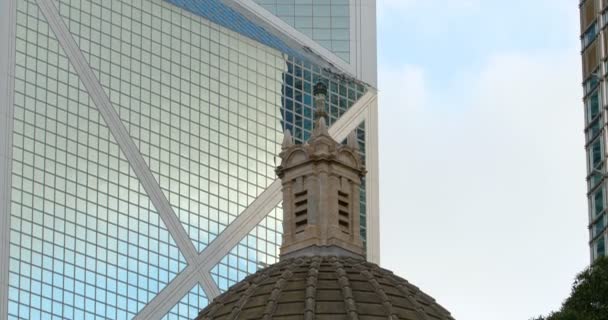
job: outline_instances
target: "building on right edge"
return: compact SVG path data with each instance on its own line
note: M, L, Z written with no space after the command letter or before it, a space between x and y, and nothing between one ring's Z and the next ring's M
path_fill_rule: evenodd
M608 179L606 166L606 150L607 132L605 128L607 124L608 114L605 108L607 104L606 90L606 74L608 70L608 28L608 0L581 0L580 5L582 68L583 79L585 118L585 144L587 156L587 177L588 187L590 250L592 261L601 256L605 256L608 239L608 233L607 229L608 221L606 194L608 187Z

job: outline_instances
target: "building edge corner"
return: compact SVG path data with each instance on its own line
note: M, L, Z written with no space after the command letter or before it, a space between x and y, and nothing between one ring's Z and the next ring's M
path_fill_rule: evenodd
M380 238L379 231L380 227L379 210L379 155L378 142L379 138L378 133L378 97L376 92L374 98L369 103L367 108L365 137L366 143L366 167L368 171L367 178L366 198L367 200L367 257L368 261L378 264L380 264Z
M12 152L12 143L14 104L15 47L16 9L16 0L0 0L0 43L6 44L0 52L0 320L8 319L8 303L10 230L10 215Z
M354 4L355 19L351 23L351 28L354 28L355 35L354 36L355 41L351 45L351 50L354 54L351 58L357 74L357 78L377 88L378 84L377 55L377 13L376 0L351 0Z

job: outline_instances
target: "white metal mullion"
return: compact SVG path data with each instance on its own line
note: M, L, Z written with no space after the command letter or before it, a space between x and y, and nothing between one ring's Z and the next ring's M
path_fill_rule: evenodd
M14 110L14 87L15 65L16 17L16 0L0 0L0 42L3 46L0 56L0 320L8 319L8 308L10 245L10 229L12 178L12 153Z
M149 168L115 109L104 90L60 15L52 0L36 0L51 29L55 34L59 43L99 111L113 136L132 168L175 242L188 263L193 263L198 253L194 245Z
M377 264L380 264L380 248L379 225L379 164L378 135L378 101L376 96L370 103L367 109L367 113L365 125L366 167L368 173L366 176L366 210L367 260Z

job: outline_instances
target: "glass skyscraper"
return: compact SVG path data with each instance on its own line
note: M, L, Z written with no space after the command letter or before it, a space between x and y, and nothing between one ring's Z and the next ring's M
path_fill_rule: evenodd
M581 30L582 65L585 117L585 145L587 152L587 169L589 220L589 226L591 260L608 254L608 215L607 210L608 174L606 162L606 151L608 115L605 110L608 105L606 79L608 72L608 64L606 60L608 56L608 10L608 0L582 0L580 4Z
M284 129L289 129L300 144L311 135L313 113L312 88L318 81L328 85L327 110L331 135L340 140L356 129L368 172L361 193L362 234L370 260L378 263L378 181L375 0L0 0L0 227L0 319L192 319L210 300L250 273L276 261L281 240L281 186L274 171Z

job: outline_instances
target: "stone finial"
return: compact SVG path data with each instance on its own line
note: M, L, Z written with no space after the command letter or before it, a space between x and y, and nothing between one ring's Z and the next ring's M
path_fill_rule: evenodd
M315 124L311 138L316 136L325 135L329 136L329 134L327 126L324 118L320 116L315 122Z
M359 145L357 139L356 133L357 132L353 131L348 135L347 140L347 145L355 150L359 150Z
M327 86L322 82L317 82L314 87L313 90L313 95L316 95L314 96L321 94L325 96L327 95Z
M321 118L325 119L327 116L325 104L325 100L327 96L327 86L322 82L318 82L313 89L315 111L314 116L315 124L315 128Z
M284 131L284 136L282 144L282 149L286 149L293 145L293 138L290 131L288 129Z
M312 136L306 144L287 144L280 154L281 163L276 172L282 181L283 191L284 230L281 258L314 255L326 255L364 257L365 253L360 234L360 210L359 199L361 179L365 174L365 169L361 160L356 142L351 134L350 142L344 145L337 142L328 134L324 118L319 118Z

